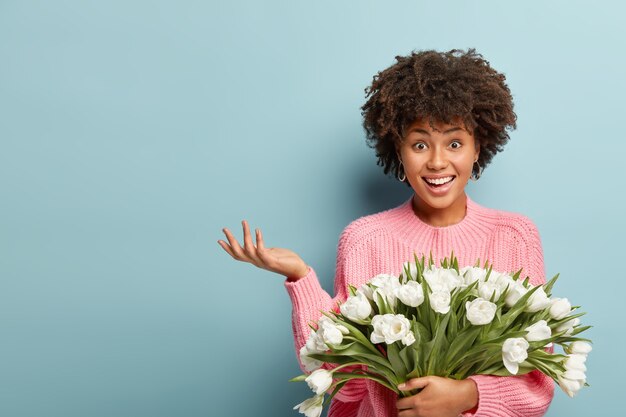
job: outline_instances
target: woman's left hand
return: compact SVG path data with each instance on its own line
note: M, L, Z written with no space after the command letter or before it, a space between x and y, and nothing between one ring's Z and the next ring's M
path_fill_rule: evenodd
M475 382L470 379L458 380L435 376L427 376L408 380L405 384L397 387L403 391L409 391L418 388L422 389L418 394L408 397L402 398L397 401L398 417L458 417L464 412L475 407L478 402L478 391Z

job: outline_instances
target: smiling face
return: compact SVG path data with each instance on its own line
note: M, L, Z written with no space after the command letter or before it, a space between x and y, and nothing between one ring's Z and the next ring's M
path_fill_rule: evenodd
M415 192L413 203L414 210L421 219L434 226L447 226L461 221L465 215L466 194L464 190L472 172L473 163L478 159L479 147L473 135L465 129L461 122L450 124L436 122L432 128L427 119L418 119L407 128L405 137L398 150L407 180Z

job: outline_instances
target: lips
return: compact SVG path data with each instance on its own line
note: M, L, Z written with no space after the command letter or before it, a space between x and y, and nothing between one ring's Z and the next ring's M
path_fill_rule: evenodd
M457 176L441 176L437 177L422 177L422 180L426 183L426 188L430 193L434 195L439 196L446 194L451 187L455 180Z
M453 180L455 176L451 175L450 176L438 177L422 177L427 184L435 186L440 186L445 184Z

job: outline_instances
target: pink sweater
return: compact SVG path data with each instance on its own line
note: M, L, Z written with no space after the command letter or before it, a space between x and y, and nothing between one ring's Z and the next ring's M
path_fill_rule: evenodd
M307 324L320 318L320 311L330 311L338 301L344 301L348 297L347 284L359 286L380 273L400 274L402 262L413 260L413 252L428 257L431 250L436 261L450 254L453 249L460 266L473 265L478 258L492 262L495 271L510 272L523 268L523 274L531 277L530 282L536 285L545 282L543 255L539 234L534 224L522 215L482 207L467 197L466 215L461 222L447 227L434 227L423 222L413 213L411 199L397 207L355 220L344 229L339 240L333 298L321 288L314 269L310 268L306 276L295 282L286 281L285 285L293 305L292 321L296 352L304 345L311 330ZM530 417L544 415L553 397L555 383L537 370L525 375L505 377L482 375L470 376L477 384L479 395L478 406L462 416L491 417L509 416ZM347 383L332 401L328 417L386 417L397 416L397 394L370 380L358 379Z

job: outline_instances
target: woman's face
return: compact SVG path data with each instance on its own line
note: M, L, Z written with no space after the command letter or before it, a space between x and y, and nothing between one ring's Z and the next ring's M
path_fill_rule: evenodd
M473 135L465 129L462 122L452 124L434 123L432 128L427 120L418 119L409 126L403 142L398 150L407 179L416 194L415 202L417 210L423 213L440 214L462 210L461 219L464 215L466 198L464 190L472 172L473 165L479 154L479 149Z

